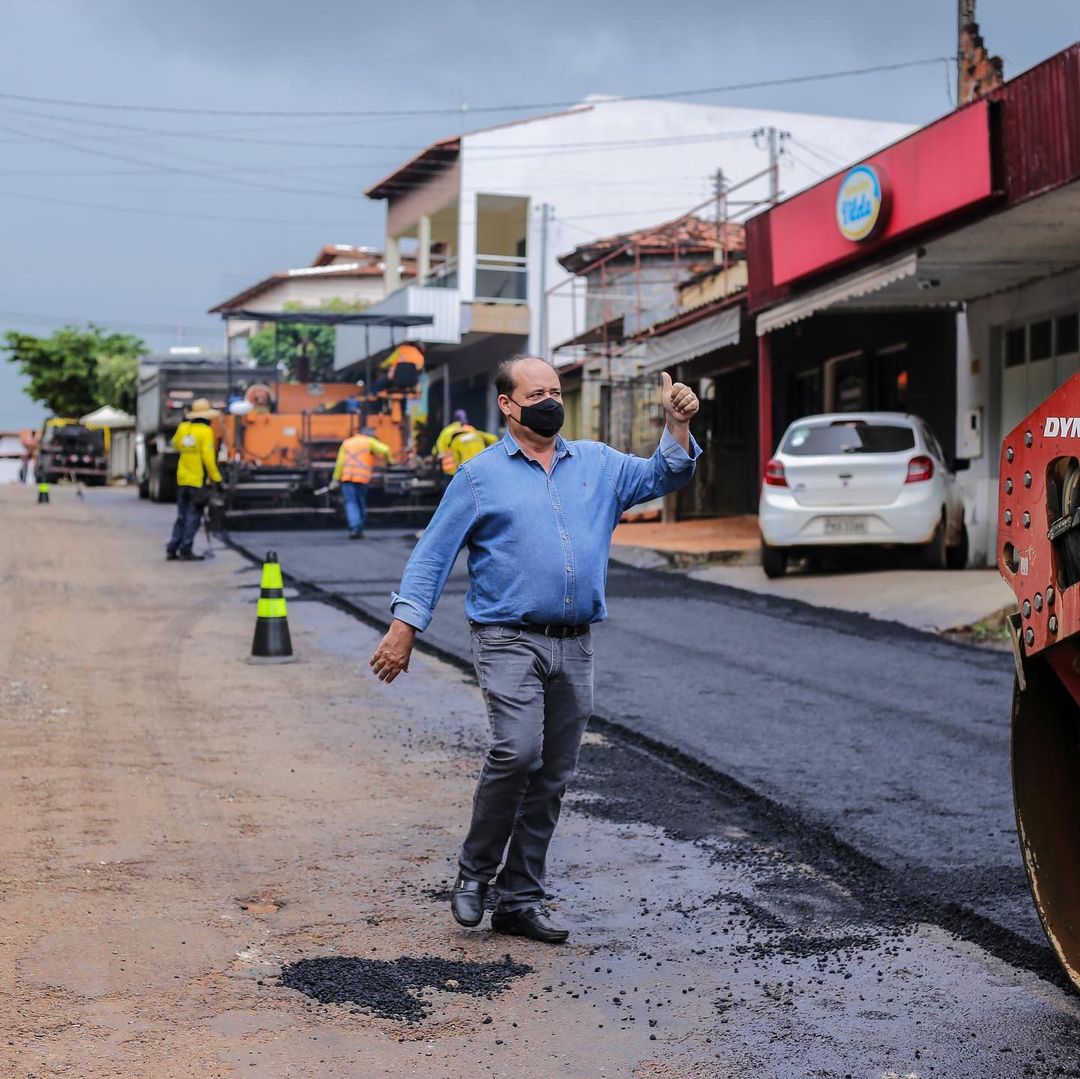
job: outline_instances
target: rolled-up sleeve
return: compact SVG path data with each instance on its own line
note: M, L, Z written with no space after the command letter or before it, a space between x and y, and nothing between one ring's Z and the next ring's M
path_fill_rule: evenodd
M690 436L690 453L686 451L665 427L659 444L652 457L646 459L623 453L605 447L605 468L614 488L622 510L680 489L688 483L693 476L701 449L694 437Z
M477 501L468 472L463 467L455 475L445 492L437 510L413 551L405 568L399 590L391 594L391 610L393 617L423 631L430 623L436 605L459 553L466 542L478 518Z

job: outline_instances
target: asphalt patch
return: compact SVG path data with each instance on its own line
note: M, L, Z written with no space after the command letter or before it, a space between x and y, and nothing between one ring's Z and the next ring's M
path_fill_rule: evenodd
M791 955L851 958L858 952L878 946L893 948L921 922L935 924L1010 964L1068 991L1069 985L1050 947L1037 945L958 904L921 881L911 886L903 873L896 872L857 851L826 828L807 821L801 815L649 739L592 719L606 737L603 742L582 745L577 783L569 798L578 813L617 823L649 823L679 841L710 845L734 826L743 838L713 855L729 864L738 863L754 882L758 897L772 897L771 909L749 899L721 893L704 902L706 906L721 901L732 910L729 926L738 926L752 938L748 950L756 959L786 951ZM839 903L828 887L815 897L819 918L807 920L798 914L800 892L814 889L812 880L792 879L792 866L811 866L815 876L839 886L846 897ZM701 905L678 903L672 909L685 916L697 915ZM778 862L772 854L783 849L786 857ZM820 913L826 909L831 915L820 925ZM780 915L790 910L791 920Z
M422 990L431 989L489 999L506 989L514 980L533 971L528 965L516 963L508 955L502 962L492 963L454 961L436 957L404 957L391 961L354 957L326 956L301 960L283 967L279 980L282 985L296 990L323 1004L354 1004L352 1011L405 1022L418 1023L430 1014L432 1004L419 995Z

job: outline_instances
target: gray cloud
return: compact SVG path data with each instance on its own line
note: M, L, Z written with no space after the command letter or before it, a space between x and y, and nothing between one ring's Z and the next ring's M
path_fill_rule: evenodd
M266 109L410 108L473 106L467 115L341 122L170 116L26 105L0 99L0 248L4 253L2 309L9 312L217 328L204 309L244 282L308 260L324 241L381 242L384 207L362 199L363 188L435 137L520 114L482 115L476 108L498 103L573 100L592 92L631 94L724 84L950 54L954 49L954 6L941 1L766 0L755 4L691 0L675 5L637 0L546 0L542 3L329 0L303 7L290 0L184 0L9 0L0 10L0 91L46 97L211 108ZM702 100L921 122L948 109L946 70L930 67L865 78L741 92ZM1080 38L1077 0L980 0L979 15L988 43L1013 74ZM347 144L341 147L266 146L229 140L169 138L169 130ZM0 314L0 326L47 332L48 326ZM106 127L91 121L147 127L157 135ZM299 189L294 193L243 187L234 181ZM65 202L119 206L122 210L94 210Z

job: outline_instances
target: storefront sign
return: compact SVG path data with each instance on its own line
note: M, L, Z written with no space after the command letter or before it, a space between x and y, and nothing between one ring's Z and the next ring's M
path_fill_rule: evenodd
M771 251L772 286L784 284L858 259L894 239L945 222L954 214L993 197L988 102L982 101L955 112L888 147L843 174L830 178L768 210L768 241Z
M849 241L860 242L868 239L880 232L888 220L889 200L889 190L879 170L871 165L860 165L850 171L841 181L836 200L836 222L842 236Z

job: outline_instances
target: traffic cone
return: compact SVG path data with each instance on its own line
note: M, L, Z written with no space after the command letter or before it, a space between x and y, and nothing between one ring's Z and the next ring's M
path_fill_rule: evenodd
M260 592L257 609L257 618L251 654L247 662L259 664L286 663L295 661L287 622L286 601L284 597L282 572L276 552L269 551L263 565Z
M49 503L49 484L46 482L40 482L38 485L38 504Z

